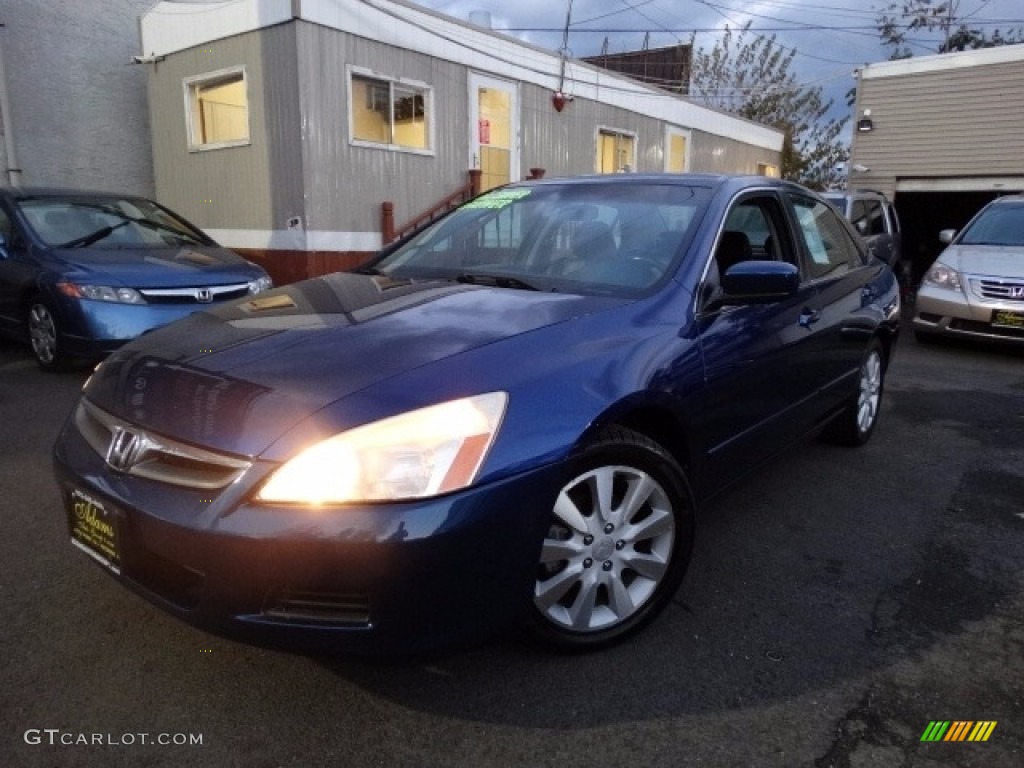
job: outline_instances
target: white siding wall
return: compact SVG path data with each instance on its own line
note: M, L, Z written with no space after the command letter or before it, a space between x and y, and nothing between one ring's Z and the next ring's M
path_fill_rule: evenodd
M1016 60L956 67L952 65L961 54L948 54L948 64L933 56L904 73L893 63L876 65L885 76L875 75L869 66L859 85L856 118L862 117L865 109L870 109L874 129L866 133L855 132L850 166L861 165L869 170L851 175L851 186L873 186L893 194L899 179L980 179L1024 175L1024 154L1020 150L1024 111L1024 55Z
M6 69L12 126L22 184L98 188L152 195L154 186L146 103L146 74L143 66L129 64L132 56L138 54L138 17L152 6L152 0L4 0L0 6L0 33ZM0 184L8 184L7 159L0 141Z

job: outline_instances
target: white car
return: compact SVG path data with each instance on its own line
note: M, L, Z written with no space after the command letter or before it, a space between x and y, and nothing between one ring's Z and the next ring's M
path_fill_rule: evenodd
M916 312L913 322L915 336L920 341L929 341L938 336L943 336L1015 342L1024 345L1024 195L1009 195L995 200L987 205L958 233L954 230L942 230L939 238L948 245L924 276L916 300Z

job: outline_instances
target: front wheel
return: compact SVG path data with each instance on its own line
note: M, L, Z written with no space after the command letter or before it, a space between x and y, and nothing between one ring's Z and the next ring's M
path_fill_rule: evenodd
M547 645L566 650L591 650L618 642L646 625L666 606L678 588L690 561L694 532L694 503L686 477L674 459L661 446L644 436L622 427L610 428L582 451L567 483L552 504L549 530L544 540L537 569L530 626L534 636Z
M881 343L874 338L865 352L859 369L857 393L845 410L829 425L824 434L826 438L836 443L852 446L863 445L869 440L878 422L885 374L885 353Z
M58 322L48 305L42 298L37 296L30 301L27 312L27 323L30 343L37 363L43 369L49 371L58 371L65 367L67 360L60 341Z

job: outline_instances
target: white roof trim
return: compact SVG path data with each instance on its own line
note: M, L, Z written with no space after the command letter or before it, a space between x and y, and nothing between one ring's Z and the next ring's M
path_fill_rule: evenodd
M1005 63L1024 62L1024 44L1014 44L991 48L918 57L867 64L861 70L861 79L870 79L931 72L937 72Z
M142 53L146 56L162 56L247 32L254 31L295 18L464 65L473 70L530 83L555 91L558 86L561 63L557 54L505 35L397 0L225 0L219 3L160 2L141 18ZM576 60L568 60L564 90L577 98L599 101L678 125L775 151L781 151L784 136L780 131L725 113Z

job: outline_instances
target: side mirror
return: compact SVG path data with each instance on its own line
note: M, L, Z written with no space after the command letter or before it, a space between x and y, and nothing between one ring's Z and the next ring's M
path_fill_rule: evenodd
M957 234L957 230L953 229L944 229L939 232L939 240L944 244L950 244Z
M790 263L774 261L745 261L737 264L728 269L721 280L724 295L722 299L725 304L746 304L769 303L789 297L798 290L800 281L798 268Z

